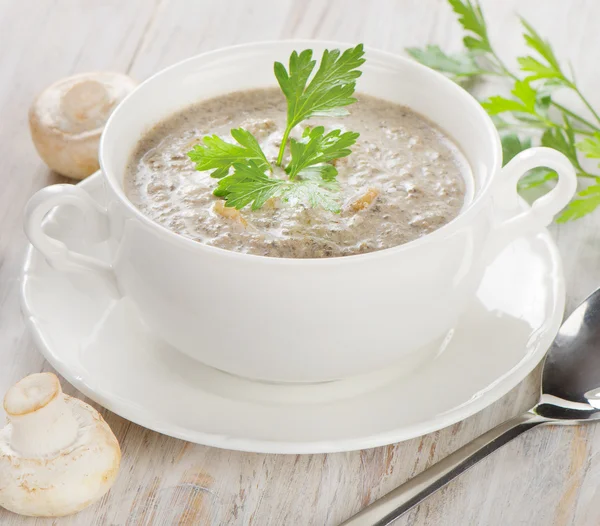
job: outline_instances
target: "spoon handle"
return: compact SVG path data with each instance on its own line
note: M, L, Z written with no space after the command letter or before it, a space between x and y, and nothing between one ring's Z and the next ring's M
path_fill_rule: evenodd
M485 433L389 493L371 504L360 512L344 522L341 526L386 526L441 488L456 477L470 468L487 456L521 434L538 425L550 421L531 412L527 412L504 423Z

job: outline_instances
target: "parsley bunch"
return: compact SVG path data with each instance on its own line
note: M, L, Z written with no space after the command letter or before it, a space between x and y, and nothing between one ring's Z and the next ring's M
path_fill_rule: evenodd
M481 8L476 0L448 0L466 34L463 40L466 50L458 54L447 54L437 46L430 45L422 49L410 48L406 51L418 61L447 75L458 83L492 76L506 78L513 86L509 96L495 95L482 102L483 106L492 117L501 134L504 164L512 159L516 154L537 144L556 149L566 155L574 166L579 177L588 180L592 183L580 192L558 218L557 222L565 222L583 217L600 206L600 174L589 173L580 165L579 154L594 159L600 159L600 117L578 87L572 73L568 74L561 67L550 44L540 36L530 24L521 19L524 30L523 39L532 53L517 59L520 71L513 73L502 61L490 43L487 27ZM524 190L540 186L557 178L556 172L543 168L538 168L529 172L519 183L519 189ZM554 100L556 92L561 89L571 90L583 102L590 114L590 120Z
M234 142L229 142L215 135L206 137L187 154L196 164L197 171L212 170L211 176L220 180L213 195L223 198L226 206L241 209L249 205L253 211L261 208L269 198L277 197L338 213L341 209L335 194L340 190L336 178L338 172L332 162L348 155L360 134L353 132L343 132L336 129L326 134L324 127L305 128L300 139L290 138L290 131L305 120L319 116L341 116L349 114L345 107L357 101L353 96L357 79L361 74L359 67L365 62L363 46L361 44L342 52L336 49L324 51L317 71L312 75L316 65L312 50L291 53L287 71L283 64L276 62L274 66L275 75L287 102L287 123L275 165L283 167L286 175L285 179L273 176L274 168L265 155L255 137L248 131L241 128L232 129L230 133ZM285 168L282 160L289 145L290 159Z

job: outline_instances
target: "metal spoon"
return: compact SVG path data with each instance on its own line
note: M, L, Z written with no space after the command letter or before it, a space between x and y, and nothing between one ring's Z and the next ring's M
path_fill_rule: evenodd
M600 288L589 296L569 317L562 325L548 353L543 367L541 396L537 405L529 411L494 428L376 501L345 522L340 526L386 526L487 456L524 432L542 424L566 425L579 423L600 418Z

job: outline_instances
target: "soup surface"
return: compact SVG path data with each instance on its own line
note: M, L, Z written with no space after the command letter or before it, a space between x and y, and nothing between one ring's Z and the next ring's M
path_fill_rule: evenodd
M434 124L408 108L369 96L358 94L356 103L348 107L350 115L345 117L314 118L297 127L291 134L299 139L304 126L324 125L326 130L343 129L361 133L351 155L333 162L339 172L341 214L274 199L258 211L226 209L222 200L212 195L218 182L206 172L198 172L186 153L206 135L215 133L231 143L230 128L243 127L255 135L269 160L274 161L277 155L286 119L286 102L278 87L232 93L193 105L169 117L148 131L141 139L131 157L125 178L125 192L133 204L154 221L177 233L207 245L240 252L273 257L306 258L336 257L376 251L400 245L434 231L457 216L465 201L466 181L470 181L469 167L459 150Z

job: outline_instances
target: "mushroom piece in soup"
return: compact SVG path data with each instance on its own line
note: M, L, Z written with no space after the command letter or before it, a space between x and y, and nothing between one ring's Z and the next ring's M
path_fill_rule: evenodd
M243 127L255 136L269 161L276 159L286 124L286 102L279 88L269 88L235 92L198 103L170 116L149 130L140 140L131 157L125 176L125 194L141 212L159 224L181 235L207 245L244 253L283 258L319 258L345 256L382 250L406 243L436 230L456 217L465 203L471 176L468 164L459 150L438 126L406 107L359 93L347 117L315 117L304 123L309 126L323 125L326 132L333 129L351 130L361 133L350 155L333 162L338 171L340 214L272 197L260 210L228 208L222 199L213 195L217 182L208 171L199 172L186 154L208 134L215 134L229 142L231 128ZM299 140L302 130L299 126L291 135Z

